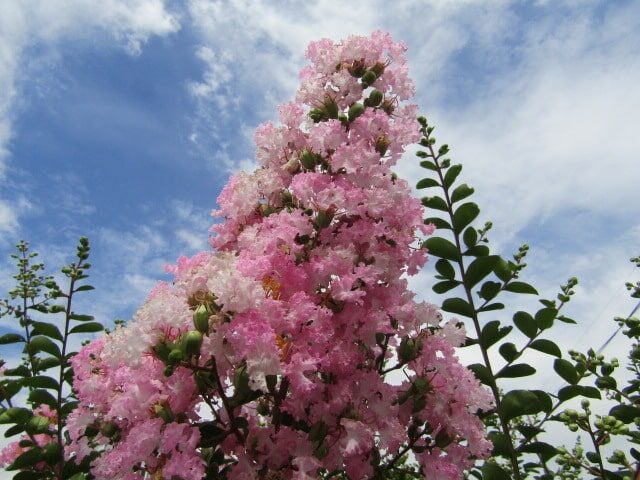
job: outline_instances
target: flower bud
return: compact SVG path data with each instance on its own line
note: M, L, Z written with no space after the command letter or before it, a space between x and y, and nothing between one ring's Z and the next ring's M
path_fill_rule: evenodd
M153 405L153 413L158 417L165 421L165 422L169 423L173 421L174 417L173 413L168 405L158 403Z
M205 305L201 305L196 308L193 314L193 320L194 326L196 330L204 334L208 333L209 329L209 314L208 310Z
M380 62L375 63L370 69L370 71L374 73L376 77L380 77L384 72L385 68L384 64Z
M100 429L100 433L106 437L110 438L117 433L119 429L117 425L115 423L111 422L106 422L104 423L103 423Z
M338 106L334 99L328 96L325 100L324 107L328 117L332 119L337 119L338 117L339 111Z
M327 117L326 113L323 109L317 108L313 108L309 113L310 118L316 123L317 123L326 119Z
M377 75L371 70L368 70L363 74L362 79L362 84L363 88L366 88L372 84L377 79Z
M324 229L330 225L334 215L327 211L320 210L317 215L315 220L315 224L318 230Z
M203 339L203 334L199 331L189 331L183 338L184 351L188 357L189 356L199 355L201 346Z
M316 165L316 156L309 149L305 149L300 156L300 162L306 169L310 170L314 170Z
M403 363L407 363L413 360L418 356L420 348L420 342L416 339L406 337L402 339L402 340L400 345L398 349L398 355L400 359Z
M183 352L180 349L176 348L169 353L167 361L169 365L175 365L183 360L184 358Z
M349 109L348 113L348 117L349 121L353 121L363 113L365 109L363 105L359 103L354 103Z
M376 107L380 105L383 100L384 96L382 92L376 89L371 92L368 98L369 102L371 106Z

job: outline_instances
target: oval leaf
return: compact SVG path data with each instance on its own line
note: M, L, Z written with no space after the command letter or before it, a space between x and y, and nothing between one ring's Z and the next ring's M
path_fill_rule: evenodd
M479 207L473 202L469 202L463 204L457 208L453 215L453 223L452 221L453 228L456 233L461 233L464 228L466 227L479 215L480 211Z
M493 270L500 257L494 255L490 256L477 257L466 269L464 281L468 288L471 288L491 273Z
M578 381L578 374L573 364L566 360L558 358L554 362L554 369L558 375L570 384L575 385Z
M456 202L468 197L474 193L474 189L466 184L462 184L455 188L451 195L451 201Z
M62 341L63 339L62 335L58 328L54 325L46 322L42 322L34 321L33 324L34 328L38 333L57 340Z
M517 328L525 335L530 338L534 338L537 333L537 327L536 323L534 319L531 315L526 312L522 311L517 311L513 317L513 321Z
M553 342L549 340L545 339L538 339L534 341L528 346L534 349L547 354L558 357L558 358L563 357L560 348Z
M450 260L457 260L459 257L458 251L455 245L446 239L439 237L431 237L423 242L422 246L427 249L430 254L434 256Z
M515 293L524 294L531 294L538 295L537 290L531 285L524 282L518 281L511 281L503 288L507 291Z
M523 415L532 415L542 411L542 406L538 398L533 392L526 390L515 390L508 392L503 396L500 407L500 413L507 421Z
M468 302L458 297L450 298L444 300L441 307L444 311L457 314L471 318L473 318L475 313L473 309Z
M98 322L87 322L89 323L84 323L76 326L72 328L69 332L70 334L79 333L93 333L102 331L104 328L102 324Z
M535 374L536 372L535 368L530 365L523 363L519 363L521 364L508 365L504 367L496 374L496 378L515 378L529 376Z

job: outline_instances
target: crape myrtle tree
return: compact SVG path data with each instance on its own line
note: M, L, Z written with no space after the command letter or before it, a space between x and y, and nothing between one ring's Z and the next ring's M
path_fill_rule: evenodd
M68 418L67 428L73 441L65 454L79 462L99 451L90 470L95 479L180 478L314 478L318 477L383 478L403 465L410 450L421 476L455 479L492 450L477 412L493 408L490 394L455 357L455 348L465 340L465 331L455 320L444 324L435 305L415 302L404 275L414 275L427 259L418 239L434 229L424 224L421 203L411 196L409 185L390 171L407 146L421 139L415 106L403 103L412 97L415 88L407 73L403 45L393 42L388 33L376 32L370 37L351 37L337 44L325 39L310 44L295 101L279 107L280 125L265 123L257 129L255 137L260 169L231 177L218 199L222 221L214 226L214 251L180 259L171 269L174 282L158 284L129 324L88 344L72 361L79 406ZM391 371L401 372L401 380L392 385L388 378Z

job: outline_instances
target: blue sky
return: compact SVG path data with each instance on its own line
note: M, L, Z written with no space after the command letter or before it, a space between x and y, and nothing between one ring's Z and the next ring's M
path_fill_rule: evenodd
M129 318L156 280L166 278L161 266L205 247L216 196L232 171L253 166L252 132L260 122L275 118L275 105L292 99L307 42L325 36L334 39L384 28L407 45L410 68L417 85L417 104L437 126L437 139L451 144L453 159L465 165L464 180L476 188L484 219L494 219L493 241L505 255L525 241L531 245L529 278L549 297L569 275L578 275L582 282L570 313L583 322L579 330L560 331L569 346L585 348L606 338L612 327L611 317L631 310L622 281L638 277L626 259L640 253L640 222L637 215L639 170L637 129L640 117L640 3L636 1L386 1L318 2L110 0L97 3L87 0L7 1L0 15L0 286L4 292L10 284L11 265L7 259L17 239L28 239L51 268L68 260L78 236L87 234L92 242L95 294L82 305L107 323L116 318ZM411 283L423 299L440 302L429 290L433 274L430 266ZM397 172L414 183L422 176L415 158L407 154Z

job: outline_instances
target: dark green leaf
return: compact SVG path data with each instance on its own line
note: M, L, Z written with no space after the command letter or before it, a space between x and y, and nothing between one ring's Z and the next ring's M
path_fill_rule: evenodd
M470 248L464 252L464 255L469 256L481 257L489 255L490 251L489 247L485 245L479 245L479 244Z
M588 460L593 463L599 463L601 460L601 456L596 452L588 451L585 456Z
M546 353L553 356L560 358L562 355L560 348L553 342L549 340L545 339L537 339L530 344L530 348Z
M583 386L581 387L582 393L581 391L582 396L595 399L602 399L601 395L600 390L595 387L589 386Z
M558 312L555 308L551 308L547 307L539 310L535 316L535 320L538 327L542 330L550 328L553 324L553 322L556 317Z
M479 312L483 312L499 310L504 309L504 304L496 302L496 303L487 304L478 310Z
M508 473L495 463L485 462L482 468L482 476L483 480L511 480L511 479Z
M496 378L515 378L529 376L535 374L536 370L530 365L523 363L518 364L508 365L504 367L496 374Z
M42 451L40 447L35 447L30 449L18 456L15 460L10 466L6 467L6 470L16 470L28 467L34 465L42 460Z
M435 293L440 294L446 293L448 291L461 285L461 282L454 280L445 280L434 284L432 288Z
M72 313L69 317L70 319L78 321L90 321L94 320L94 316L90 315L85 315Z
M493 431L488 434L489 440L493 443L493 447L492 456L502 456L506 458L510 458L511 447L511 443L509 440L502 432Z
M479 207L475 203L471 202L467 202L459 206L456 210L453 215L453 223L452 221L453 228L456 233L461 233L464 228L468 225L479 215L480 211Z
M554 369L558 375L570 384L575 385L578 381L578 374L573 365L569 361L559 358L554 361Z
M508 262L502 258L500 258L495 267L494 272L498 278L504 282L508 281L512 275L512 271Z
M49 356L44 358L39 359L36 366L36 372L40 372L60 365L60 358Z
M468 288L472 288L480 281L492 272L499 258L498 256L485 256L477 258L470 263L466 269L464 281Z
M50 305L49 308L49 312L52 313L59 313L66 312L66 306L61 304L56 304L54 305Z
M25 376L29 376L31 373L27 367L23 365L19 365L18 367L12 369L8 369L4 371L4 375L7 376L19 376L23 377Z
M11 407L1 412L0 415L0 424L22 424L26 422L33 414L31 410L29 409L18 407Z
M515 428L527 439L529 439L543 432L544 431L540 428L532 425L519 425Z
M558 453L556 448L549 444L544 442L530 442L518 450L521 452L532 453L539 454L542 458L545 463Z
M486 281L488 282L484 282L480 290L479 294L482 298L486 300L490 300L496 297L499 292L501 287L501 283L490 281Z
M105 329L102 324L98 322L89 322L87 323L81 324L74 327L69 331L70 334L81 333L90 333L99 332Z
M520 354L514 343L509 342L502 344L499 348L499 352L504 359L508 362L512 362L520 356Z
M446 278L452 280L455 278L455 270L453 266L450 262L445 259L440 259L436 262L435 267L436 271L441 275Z
M529 338L534 338L537 332L537 327L536 323L534 319L529 313L523 311L519 311L514 314L513 318L513 322L519 330Z
M90 285L83 285L74 290L77 292L84 291L88 291L93 290L96 288Z
M640 452L634 448L631 448L630 451L631 454L636 461L640 462Z
M435 179L429 178L424 178L417 183L416 188L418 189L422 189L432 187L440 187L440 185Z
M61 333L58 328L54 325L46 322L41 322L35 321L32 323L37 333L53 338L57 340L62 341L63 337Z
M452 185L462 169L462 165L458 164L450 166L444 177L444 185L447 189Z
M476 230L474 227L470 226L470 227L466 228L463 234L463 240L465 244L468 248L472 247L477 243L478 235Z
M553 408L553 402L549 394L541 390L531 390L537 397L540 403L542 411L549 413Z
M563 402L575 397L581 395L582 391L581 386L577 385L569 385L562 388L558 391L558 399Z
M498 320L494 320L487 323L482 329L480 336L480 344L486 349L488 349L497 342L503 338L512 330L511 326L500 327L500 323Z
M451 230L451 225L445 220L441 218L437 217L429 217L424 220L425 225L426 224L433 224L436 228L437 229L447 229Z
M30 392L28 399L28 401L33 403L37 405L41 404L45 404L54 407L57 405L57 401L55 397L50 393L48 391L39 389L35 389Z
M474 189L466 184L462 184L455 188L451 195L451 203L456 202L461 200L473 194L474 193Z
M49 389L58 390L59 386L58 382L52 378L47 376L35 376L33 377L28 377L23 379L22 382L24 386Z
M444 199L440 197L436 196L432 196L430 197L423 197L421 200L423 206L433 209L448 212L448 207Z
M512 281L507 284L504 289L510 292L522 294L532 294L537 295L538 293L536 289L532 286L524 282L518 281Z
M24 342L26 341L21 335L13 333L8 333L1 336L0 337L0 345L13 344L13 343Z
M501 402L500 409L501 414L507 421L523 415L532 415L542 411L542 406L536 394L527 390L512 390L504 395Z
M471 306L468 302L458 297L445 299L441 307L444 311L468 317L473 318L475 312Z
M420 162L421 167L427 169L434 171L438 171L438 167L432 161L428 160L424 160Z
M13 436L21 433L24 432L25 428L24 422L20 424L17 424L7 429L4 434L5 438L9 438Z
M42 351L50 354L58 358L62 357L58 345L53 342L50 338L41 335L30 338L29 347L32 353L36 353Z
M468 366L469 370L471 370L480 382L486 385L490 385L493 383L491 374L485 365L479 363L475 363Z
M428 248L428 253L434 256L454 261L458 259L458 251L454 244L447 240L443 238L439 237L431 237L423 242L422 246Z
M578 323L574 320L570 318L563 315L559 315L558 317L557 315L557 320L561 321L565 323L572 324L576 324Z

